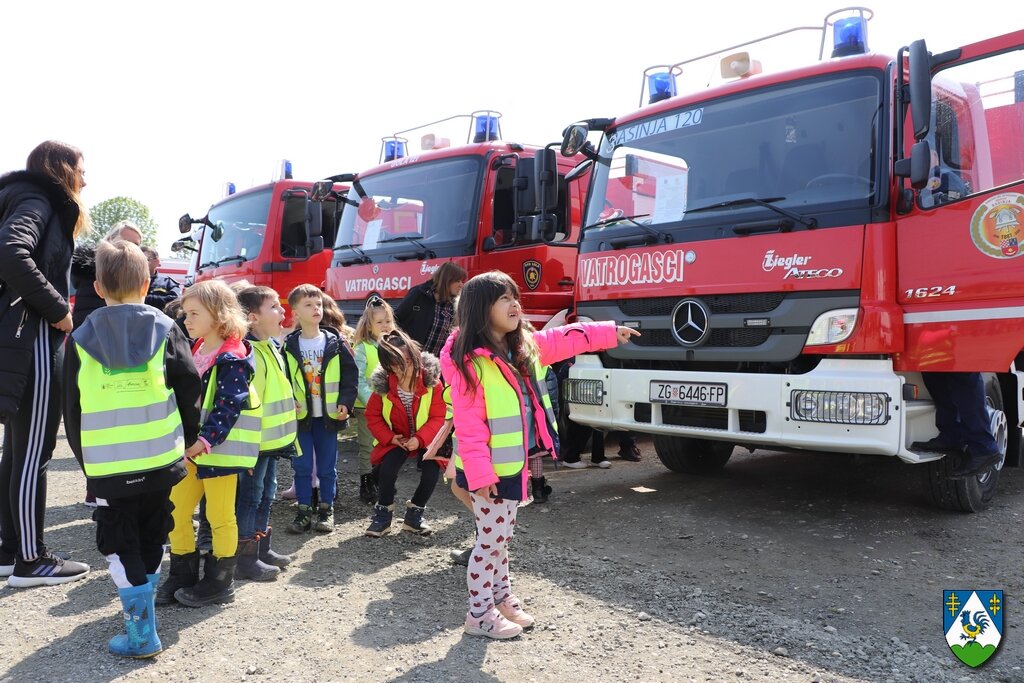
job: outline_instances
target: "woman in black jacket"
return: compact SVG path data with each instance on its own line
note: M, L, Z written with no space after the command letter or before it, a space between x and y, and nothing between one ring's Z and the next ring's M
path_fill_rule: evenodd
M407 335L418 343L423 351L439 356L439 354L451 331L454 319L454 301L458 296L467 277L467 271L454 262L446 262L439 267L430 280L412 288L395 310L395 319L399 326Z
M51 554L42 541L46 497L46 466L53 453L61 412L59 369L65 336L74 327L68 301L69 270L75 238L89 228L89 217L79 195L85 184L82 152L64 143L48 141L37 146L28 157L26 170L0 176L0 359L0 418L4 425L3 457L0 461L0 576L18 576L18 586L61 584L84 577L89 565L65 560Z

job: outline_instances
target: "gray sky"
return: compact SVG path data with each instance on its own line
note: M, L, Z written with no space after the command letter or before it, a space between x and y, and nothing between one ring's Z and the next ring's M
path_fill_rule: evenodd
M676 62L797 25L819 25L829 11L847 5L803 0L780 3L746 0L718 3L644 1L609 5L615 12L595 12L592 5L546 0L518 0L506 4L455 0L439 2L302 3L181 0L174 3L118 2L4 2L1 46L3 99L0 115L0 173L23 168L28 151L44 139L57 138L80 147L86 156L88 206L121 194L146 203L161 226L161 253L177 237L176 218L184 212L201 215L222 196L225 181L234 181L239 189L269 181L283 158L292 159L296 178L309 180L377 165L381 136L448 116L488 108L501 112L504 139L539 144L555 141L565 124L581 118L619 115L637 108L643 69L651 65ZM872 50L889 54L923 36L934 53L1021 28L1024 22L992 1L915 3L874 1L868 39ZM803 40L785 58L813 62L818 56Z

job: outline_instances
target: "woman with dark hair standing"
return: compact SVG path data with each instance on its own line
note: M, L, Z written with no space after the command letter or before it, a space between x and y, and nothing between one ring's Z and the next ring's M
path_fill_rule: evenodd
M439 267L430 280L412 288L396 309L395 314L396 321L401 329L411 338L419 344L424 352L438 355L453 327L454 315L454 301L458 296L468 275L466 270L454 262L446 262Z
M3 455L0 461L0 573L14 587L61 584L81 578L90 570L87 564L64 560L50 553L42 541L46 500L46 466L53 454L60 417L59 369L65 336L74 329L68 300L69 272L75 238L89 229L89 217L79 194L85 186L83 156L79 150L62 142L48 141L37 146L29 155L25 170L0 176L0 356L5 360L0 368L0 418L4 425Z

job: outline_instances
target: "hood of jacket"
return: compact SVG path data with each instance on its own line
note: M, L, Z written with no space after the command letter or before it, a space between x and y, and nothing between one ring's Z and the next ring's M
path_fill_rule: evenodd
M61 186L48 176L44 174L30 171L14 171L0 176L0 207L5 204L6 197L16 194L39 194L46 198L55 212L59 214L63 225L72 230L77 222L79 214L79 208Z
M432 387L441 379L440 360L435 356L427 352L421 352L421 359L422 367L421 380L416 389L416 395L424 393L427 387ZM390 375L382 366L378 366L371 374L368 383L373 391L382 395L386 395L397 388L397 377Z
M80 244L75 247L72 258L71 267L71 274L73 283L78 287L80 283L96 280L96 265L95 258L96 254L95 245L89 244Z
M97 310L88 317L83 325L71 334L75 342L106 368L119 369L136 367L150 360L167 338L174 323L168 316L145 304L124 304L105 307Z

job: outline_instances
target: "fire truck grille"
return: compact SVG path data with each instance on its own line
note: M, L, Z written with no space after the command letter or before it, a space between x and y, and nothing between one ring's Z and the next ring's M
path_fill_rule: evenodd
M701 347L752 347L757 346L767 341L772 331L768 328L736 328L732 329L712 329L707 340ZM681 346L669 330L661 329L645 330L640 337L634 338L631 342L639 346L660 347L676 347Z
M782 303L786 293L776 292L749 293L730 295L718 295L698 297L708 308L712 314L733 313L764 313L772 311ZM618 303L625 317L670 315L681 297L660 297L658 298L645 298L626 300Z
M662 423L667 425L724 430L728 430L728 409L685 406L662 405ZM739 410L739 430L743 432L762 433L766 432L766 413L762 411ZM647 403L637 403L634 407L634 421L642 423L652 423L651 404Z

